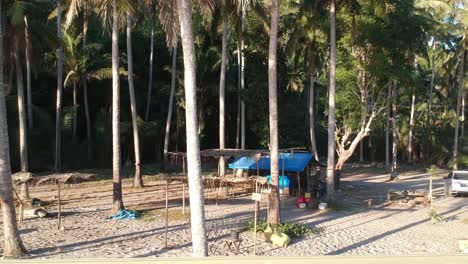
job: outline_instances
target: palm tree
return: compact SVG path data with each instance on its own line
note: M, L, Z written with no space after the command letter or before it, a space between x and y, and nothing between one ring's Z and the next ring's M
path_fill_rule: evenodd
M4 257L19 257L27 253L26 252L19 234L16 219L16 213L13 201L13 187L11 175L9 151L9 144L6 112L5 97L3 83L4 60L3 45L3 10L2 1L0 1L0 203L3 211Z
M228 27L228 11L227 2L224 0L220 8L221 8L221 13L223 23L222 46L221 73L220 71L219 97L219 149L225 149L225 83L226 75L227 53L227 49ZM219 160L219 176L224 177L225 175L225 161L222 155Z
M201 176L200 151L197 124L196 82L196 69L195 52L192 19L191 0L178 0L179 19L181 28L181 38L183 50L184 64L184 78L186 109L187 164L188 168L190 203L193 256L207 256L208 250L205 222L203 188Z
M329 93L329 100L328 123L328 144L327 167L327 200L334 200L335 186L334 182L335 174L335 121L335 108L336 74L336 9L335 0L330 0L330 54Z
M268 79L269 101L269 115L270 137L270 151L272 188L269 199L268 223L273 224L281 223L279 199L279 168L278 159L279 155L278 150L278 116L277 93L277 53L278 31L279 9L279 0L273 0L271 8L271 19L268 66Z
M149 69L148 94L147 95L147 103L146 107L145 120L148 121L149 119L151 101L151 97L153 85L153 72L154 44L154 36L155 14L155 9L156 1L150 0L146 0L145 2L147 6L148 6L150 10L149 11L151 18L151 27L150 48Z
M169 99L168 111L166 123L165 130L164 149L163 150L164 157L165 159L169 149L170 129L170 128L172 117L174 103L174 99L176 86L176 82L177 60L177 47L173 47L175 48L172 48L172 60L171 81L171 87Z
M128 78L130 99L131 107L132 123L134 139L135 165L135 173L133 187L143 187L143 182L141 173L140 154L140 148L138 130L136 103L134 86L133 75L133 70L132 47L132 35L131 37L132 17L130 13L131 12L127 12L127 49L128 71Z
M463 49L460 55L459 70L459 75L458 79L459 85L457 100L456 113L456 124L455 129L454 146L453 151L454 169L458 169L458 148L459 142L458 144L459 139L460 109L461 101L464 88L464 73L465 75L464 69L465 55L466 51Z
M115 213L120 210L124 209L122 197L121 170L120 131L120 93L119 70L119 49L118 44L119 22L118 4L116 0L111 0L109 4L112 6L112 134L113 156L113 199L112 212Z
M69 29L63 32L63 37L62 50L64 47L64 52L66 60L64 62L64 69L66 73L65 79L62 86L66 87L71 86L73 90L73 137L76 137L77 125L77 112L78 108L77 95L77 87L79 83L82 72L82 67L84 64L85 60L79 52L79 46L82 40L83 35L81 33L77 36Z
M397 165L397 158L398 136L398 124L397 103L397 82L395 79L392 83L391 87L392 99L392 116L391 120L392 124L392 154L391 175L391 180L398 178Z
M302 57L307 58L306 63L307 70L309 77L309 98L308 102L309 122L309 133L311 144L311 149L315 159L319 161L315 133L315 115L314 111L315 93L315 86L316 76L320 69L318 68L320 56L319 44L323 44L325 36L324 28L325 10L323 6L323 2L303 0L297 3L293 2L290 5L296 9L296 18L293 22L293 27L290 39L287 44L287 55L293 60Z
M33 119L32 102L31 81L31 42L29 29L27 16L25 14L24 18L25 30L24 28L25 34L25 46L26 68L27 90L28 112L28 124L30 129L34 128L33 127Z
M172 53L171 83L171 88L170 92L167 116L165 130L165 134L163 152L164 159L162 165L164 166L168 151L169 151L170 131L174 104L174 100L176 88L177 60L177 35L180 31L179 16L177 6L177 0L173 0L169 1L159 1L158 5L159 9L159 18L162 24L163 28L166 33L166 41L167 47L171 49Z
M63 82L62 78L63 72L63 59L62 42L61 44L62 36L62 25L61 23L62 9L60 1L56 1L57 5L57 36L59 44L57 51L57 82L56 105L56 122L55 131L56 135L55 142L55 165L54 167L56 172L60 171L61 167L61 116L62 94Z
M19 127L20 151L21 171L26 172L29 170L28 163L27 133L26 128L26 119L24 107L24 95L23 78L22 65L21 65L19 48L20 46L20 30L14 30L13 35L13 39L14 43L13 48L13 56L16 72L17 91L18 97L18 105ZM28 184L24 183L22 186L21 197L23 199L29 199L29 191ZM23 27L19 25L16 25L19 29ZM11 24L15 26L13 23Z

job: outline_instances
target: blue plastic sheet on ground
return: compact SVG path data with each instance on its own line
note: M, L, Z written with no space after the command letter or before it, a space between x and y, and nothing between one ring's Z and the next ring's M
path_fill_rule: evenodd
M140 215L137 211L129 210L120 210L114 215L109 217L109 219L118 220L132 220L136 219L140 217Z
M279 188L286 188L291 187L291 181L289 177L290 176L284 175L280 175L279 178ZM272 182L271 175L264 176L271 185Z
M314 156L310 153L279 153L279 170L282 171L295 172L299 172L303 171L312 158ZM250 157L241 157L234 162L229 164L229 169L234 169L257 170L257 164L254 158ZM258 164L258 169L270 171L270 156L264 156L259 159Z

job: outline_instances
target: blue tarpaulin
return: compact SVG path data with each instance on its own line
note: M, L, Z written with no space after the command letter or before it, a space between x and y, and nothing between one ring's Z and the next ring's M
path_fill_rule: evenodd
M286 188L291 187L291 183L292 184L290 179L289 176L284 175L280 175L279 178L279 188ZM265 176L265 177L270 185L272 182L271 175L270 175Z
M279 170L282 171L284 166L284 171L293 172L300 172L304 170L309 162L313 156L311 153L279 153ZM229 169L234 169L257 170L257 164L254 158L250 157L241 157L234 162L229 164ZM264 156L259 159L258 164L258 169L270 171L270 156Z

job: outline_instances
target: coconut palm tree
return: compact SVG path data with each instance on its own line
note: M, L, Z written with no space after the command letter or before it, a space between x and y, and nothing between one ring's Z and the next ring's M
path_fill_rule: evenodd
M225 83L226 77L227 55L227 49L228 27L228 10L227 1L221 1L221 7L220 5L223 26L222 43L221 68L220 76L219 93L219 149L225 149ZM219 176L224 177L225 175L225 161L222 155L219 160Z
M134 15L135 11L134 1L125 0L107 0L97 3L97 8L105 26L111 29L112 43L112 132L113 166L113 186L112 209L112 213L116 213L120 210L124 209L124 205L122 197L121 170L121 159L120 136L120 83L119 76L120 72L119 65L119 53L118 36L120 26L125 19L128 11L129 12Z
M63 74L63 61L62 38L62 25L61 21L62 13L62 7L60 1L56 1L57 7L57 36L59 44L57 51L57 82L56 105L56 122L55 131L56 135L55 142L55 163L54 167L57 172L61 170L61 110L62 104Z
M19 257L25 254L26 252L19 234L16 219L16 213L13 201L13 187L11 175L10 162L9 144L6 112L5 97L3 83L4 82L3 75L4 68L3 31L3 8L2 1L0 1L0 202L3 213L3 221L4 251L3 255L6 257Z
M330 48L329 81L329 93L328 116L328 143L327 166L327 200L334 200L335 184L334 185L335 177L335 121L335 105L336 83L336 5L335 0L330 0Z
M133 76L132 39L132 33L131 35L132 27L132 16L128 10L127 12L127 50L128 72L128 77L129 89L131 108L132 122L134 141L135 168L135 173L133 185L135 187L143 187L143 182L141 173L140 154L140 146L139 142L137 113L136 104Z
M150 47L149 69L148 94L147 95L147 102L145 116L145 120L148 121L149 119L150 110L151 102L151 97L153 85L153 72L154 44L154 31L156 11L156 6L157 2L153 0L145 0L145 4L149 9L149 14L151 18L151 26Z
M97 6L97 2L93 0L72 0L68 2L68 10L66 15L65 24L65 28L68 28L71 24L72 20L77 16L79 10L82 9L83 22L82 43L83 52L83 56L86 56L87 40L87 35L90 15L92 10ZM93 154L91 126L91 119L89 109L88 86L87 78L88 80L87 71L86 58L83 58L84 63L82 66L83 75L82 73L83 96L85 113L86 118L87 144L87 150L88 160L91 161Z
M203 188L201 177L200 149L198 136L196 92L196 67L192 17L192 8L190 0L178 0L178 10L181 29L181 40L183 49L184 67L184 78L186 109L187 162L189 185L192 239L193 256L207 256L208 250L205 222Z
M268 66L268 79L269 101L269 115L270 137L270 151L272 187L269 200L268 223L273 224L281 223L279 200L279 167L278 160L279 156L278 149L278 116L277 93L277 55L278 33L279 11L279 0L273 0L271 8L271 19Z

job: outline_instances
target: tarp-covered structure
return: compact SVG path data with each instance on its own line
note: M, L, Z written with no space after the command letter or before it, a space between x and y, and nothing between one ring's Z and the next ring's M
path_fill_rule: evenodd
M279 153L279 158L278 163L280 171L297 172L302 172L307 166L313 157L313 154L309 153ZM229 164L229 169L259 170L263 170L270 171L270 167L271 161L270 156L261 156L258 161L253 157L241 157Z

